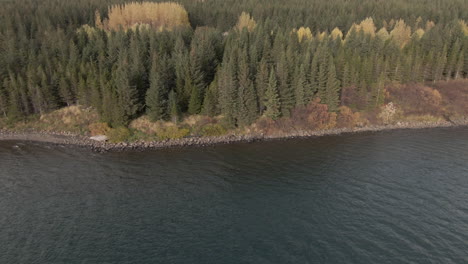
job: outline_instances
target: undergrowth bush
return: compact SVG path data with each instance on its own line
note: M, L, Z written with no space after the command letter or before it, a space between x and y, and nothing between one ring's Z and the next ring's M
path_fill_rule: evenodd
M118 128L113 128L108 131L107 135L111 143L115 143L124 142L129 140L131 136L131 132L128 128L124 127L116 127Z
M158 138L158 139L162 140L173 139L178 139L183 138L189 135L190 131L189 129L185 128L179 128L176 126L167 126L169 127L160 128L156 134Z
M341 128L352 128L356 126L360 120L360 114L358 113L353 113L353 112L350 108L345 106L341 106L339 109L339 113L337 117L337 126Z
M204 136L221 136L226 134L227 132L226 128L225 128L219 124L210 124L205 126L204 126L201 131L201 135Z
M106 135L109 131L111 129L108 125L107 123L101 122L99 123L93 123L88 126L91 136L104 135Z

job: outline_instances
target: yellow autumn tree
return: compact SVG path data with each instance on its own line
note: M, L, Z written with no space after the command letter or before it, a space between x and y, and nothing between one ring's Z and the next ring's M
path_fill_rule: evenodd
M348 31L345 37L345 40L347 40L350 36L353 31L357 33L358 32L360 31L360 26L354 23L353 23L349 30Z
M96 28L94 27L92 27L87 24L84 25L77 29L78 34L79 33L83 32L86 33L89 38L96 36L97 32Z
M382 27L376 34L377 37L385 41L389 39L390 37L390 36L386 28L384 27Z
M238 19L238 21L235 27L238 31L242 31L245 27L249 32L252 32L255 28L257 24L253 18L247 13L246 12L242 12Z
M421 39L422 37L425 33L425 31L423 29L419 28L413 33L413 37L418 38L416 39Z
M465 36L468 36L468 27L467 23L463 20L459 20L459 23L463 33L464 33Z
M366 34L368 34L372 36L373 37L375 36L376 28L376 27L372 18L370 17L367 18L361 21L361 23L357 24L353 23L353 24L347 34L346 38L348 38L349 35L353 30L357 32L363 31Z
M420 15L416 20L415 23L414 28L420 28L421 26L422 21L423 21Z
M317 34L317 39L320 41L324 40L327 36L328 35L326 31L322 32L319 31Z
M122 29L126 30L140 26L144 26L156 29L170 29L181 26L190 26L187 12L183 6L177 3L169 2L156 3L150 2L134 2L126 4L110 6L108 12L108 18L101 22L100 14L96 12L96 26L109 30L117 30Z
M394 28L390 33L391 38L402 48L410 41L411 37L411 28L405 24L404 20L400 19L396 23Z
M338 38L342 40L343 38L343 34L341 30L337 27L335 27L330 34L330 35L332 39L336 39Z
M369 17L365 19L359 24L360 30L361 30L366 34L368 34L375 37L376 27L372 18L370 17Z
M425 30L426 32L433 28L435 25L435 23L434 22L429 20L429 21L426 22Z
M304 40L311 40L313 37L312 33L309 27L301 27L296 31L295 29L298 39L298 41L301 42Z

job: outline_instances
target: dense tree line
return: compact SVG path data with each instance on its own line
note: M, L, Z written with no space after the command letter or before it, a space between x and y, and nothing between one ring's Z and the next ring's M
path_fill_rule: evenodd
M153 120L165 119L176 122L185 115L202 114L211 116L222 115L230 126L247 126L262 115L273 119L290 115L294 109L304 107L312 100L318 98L333 112L342 104L357 110L368 110L381 106L385 97L385 85L391 82L409 83L466 78L468 73L468 27L464 22L468 17L467 0L396 0L334 1L312 0L267 1L251 0L238 1L230 0L179 1L187 10L192 27L177 27L165 30L142 26L116 30L99 24L109 16L110 6L125 2L116 0L79 0L75 1L55 0L1 0L3 8L0 12L0 113L12 120L17 120L33 114L42 114L60 107L77 104L96 108L104 121L114 126L124 126L139 115L146 114Z

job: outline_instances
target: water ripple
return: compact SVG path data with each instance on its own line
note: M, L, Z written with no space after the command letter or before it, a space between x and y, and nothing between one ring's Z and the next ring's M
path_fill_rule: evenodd
M28 142L0 142L0 263L189 263L468 263L467 243L468 239L468 127L410 131L397 131L282 141L153 151L97 154L82 149Z

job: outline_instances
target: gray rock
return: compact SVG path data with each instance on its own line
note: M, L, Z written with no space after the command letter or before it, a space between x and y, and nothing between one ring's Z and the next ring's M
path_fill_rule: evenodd
M90 139L95 141L102 142L106 142L108 139L108 137L104 135L98 135L96 136L90 137Z

